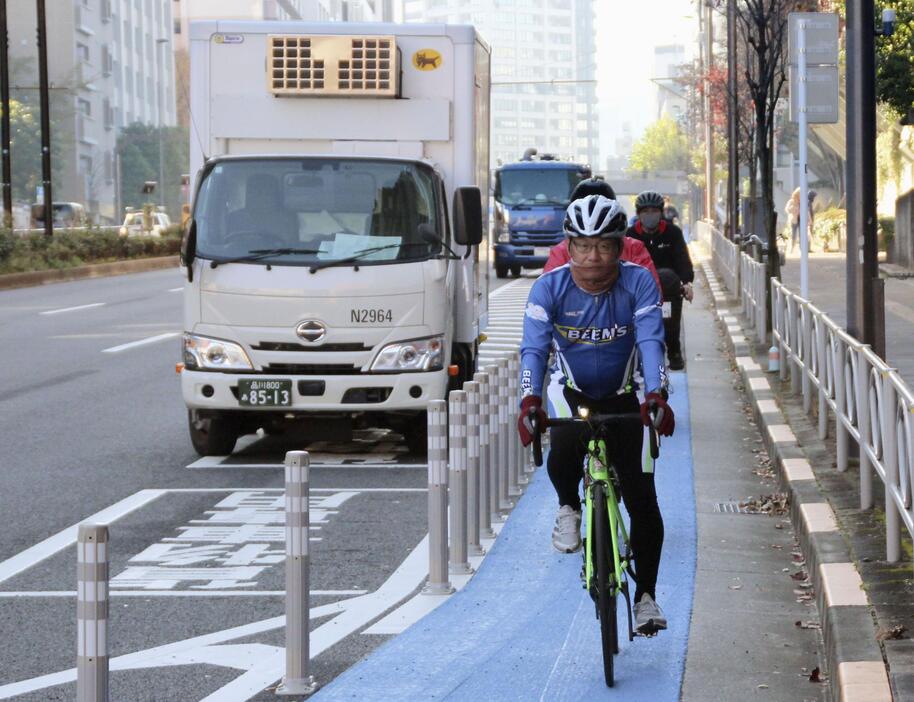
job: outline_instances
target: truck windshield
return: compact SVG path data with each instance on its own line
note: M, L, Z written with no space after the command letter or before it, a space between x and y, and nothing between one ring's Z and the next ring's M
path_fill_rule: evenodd
M277 158L224 161L216 164L202 179L194 211L197 233L197 255L219 262L255 254L257 262L278 265L314 265L358 257L359 265L380 264L427 258L440 250L440 242L427 234L431 231L444 240L436 195L436 178L431 168L411 162L326 158Z
M583 176L579 170L575 169L552 168L548 169L516 169L504 170L499 173L496 189L496 200L507 206L526 205L567 205L572 191Z

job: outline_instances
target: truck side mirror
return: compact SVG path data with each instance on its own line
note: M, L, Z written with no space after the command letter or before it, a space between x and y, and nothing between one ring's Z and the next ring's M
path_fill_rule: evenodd
M187 269L187 276L188 282L193 282L193 264L196 253L196 223L194 219L191 219L182 240L180 255L181 262Z
M455 241L462 246L473 246L481 243L483 234L482 199L480 188L473 186L466 186L455 189L453 208L455 224Z

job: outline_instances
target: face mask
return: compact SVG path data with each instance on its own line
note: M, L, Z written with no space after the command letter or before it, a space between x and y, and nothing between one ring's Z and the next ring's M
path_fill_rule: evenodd
M645 213L639 216L643 228L651 231L655 229L659 226L661 215L659 212Z

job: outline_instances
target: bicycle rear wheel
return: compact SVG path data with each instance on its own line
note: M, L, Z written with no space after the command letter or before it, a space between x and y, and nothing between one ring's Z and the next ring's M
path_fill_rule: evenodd
M597 589L597 610L600 623L604 674L606 685L611 688L614 684L614 655L618 650L618 642L616 600L617 590L611 557L612 545L605 493L602 485L598 483L593 486L592 494L594 523L592 532L594 537L593 556Z

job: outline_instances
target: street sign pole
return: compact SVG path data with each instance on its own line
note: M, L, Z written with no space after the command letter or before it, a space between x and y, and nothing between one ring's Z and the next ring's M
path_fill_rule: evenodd
M809 243L808 238L808 163L807 142L807 98L806 23L804 19L798 23L798 102L799 160L800 196L799 218L801 259L801 295L804 299L808 299L808 253Z

